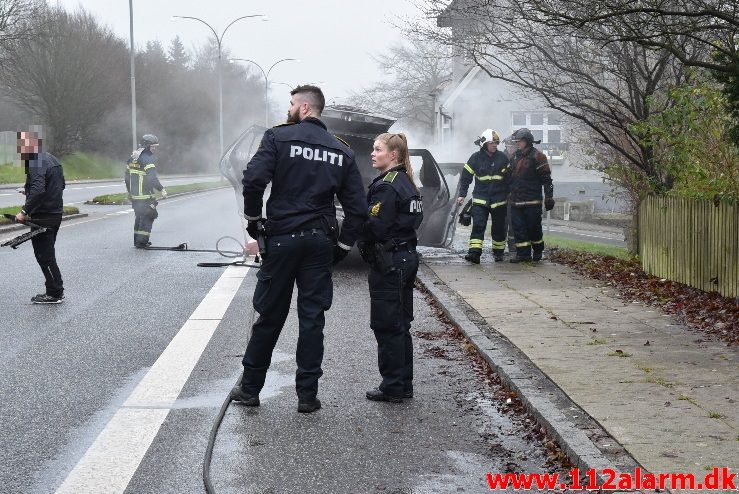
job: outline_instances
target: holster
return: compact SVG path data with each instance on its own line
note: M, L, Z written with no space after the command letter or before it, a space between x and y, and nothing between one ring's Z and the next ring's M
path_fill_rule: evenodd
M395 270L392 252L386 248L385 244L379 243L372 244L375 255L375 263L373 266L376 271L383 275L385 275Z
M358 246L362 259L370 265L375 270L384 275L389 273L395 270L392 251L388 249L387 245L380 243L372 243L359 241ZM391 242L389 247L392 248L394 244Z

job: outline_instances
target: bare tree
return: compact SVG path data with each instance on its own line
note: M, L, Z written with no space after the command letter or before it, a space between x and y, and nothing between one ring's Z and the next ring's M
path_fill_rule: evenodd
M105 119L106 115L125 102L128 82L127 53L125 43L114 36L110 30L102 26L89 14L81 10L71 14L57 7L49 10L44 17L30 20L32 30L39 30L43 24L45 36L16 40L11 49L12 56L7 61L6 67L1 76L12 98L39 118L48 128L50 148L55 153L63 155L73 151L92 134L96 126Z
M638 2L631 0L609 0L597 2L586 0L568 0L564 9L561 0L531 0L532 7L554 27L578 26L583 27L604 23L617 28L610 30L599 40L603 43L624 42L634 42L650 48L667 50L683 64L739 77L739 4L734 0L642 0ZM705 48L697 52L688 48L695 43ZM702 56L709 51L713 53L713 57ZM691 41L687 46L685 40Z
M566 9L561 9L561 0L532 0L532 4L552 26L591 26L605 22L616 27L599 40L603 45L616 42L633 42L649 48L667 51L684 65L709 70L723 86L723 91L727 98L727 105L735 121L731 132L735 144L739 145L739 3L735 0L643 0L636 2L629 0L607 0L603 2L594 2L587 0L568 0ZM690 50L691 46L700 46L702 50Z
M440 84L451 79L451 61L450 50L443 44L417 40L411 40L406 44L393 47L387 53L374 56L380 75L386 78L372 86L353 92L350 97L352 104L362 108L395 117L409 123L431 130L434 124L434 100L432 94Z
M38 20L42 18L46 8L45 3L37 0L0 0L0 68L4 67L11 50L12 45L21 40L28 39L39 34L33 27L38 25Z
M451 47L474 64L478 65L491 77L510 83L524 93L544 100L548 106L563 113L590 138L593 150L602 158L608 157L609 161L602 161L600 167L615 166L625 167L640 176L655 189L669 187L670 180L661 171L652 149L633 129L634 123L643 121L672 104L666 96L668 87L685 83L691 77L683 64L667 49L648 47L633 41L622 41L604 44L610 32L619 28L618 23L609 19L586 25L552 24L544 13L538 9L536 0L507 1L503 0L461 0L445 1L429 0L425 7L428 16L439 19L441 26L456 26L452 31L417 23L413 29L416 33ZM690 39L685 39L685 48L690 57L704 56ZM570 0L558 0L559 9L567 10ZM619 174L612 174L618 181Z

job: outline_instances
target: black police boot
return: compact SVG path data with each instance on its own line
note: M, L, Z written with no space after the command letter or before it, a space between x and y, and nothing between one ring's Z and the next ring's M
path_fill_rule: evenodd
M260 403L258 395L254 395L247 393L239 386L232 387L229 397L230 396L231 400L238 402L246 406L255 407L260 405Z
M532 260L535 261L541 261L542 259L542 253L540 252L538 253L534 253L532 257Z
M468 252L467 256L466 254L464 258L464 259L472 263L476 264L480 264L480 260L481 254L478 252Z
M373 401L384 401L392 403L402 403L403 400L403 396L396 396L388 395L378 388L374 389L366 392L366 398ZM412 390L410 393L412 394Z
M509 260L510 263L514 263L531 262L533 258L529 257L519 257L517 256Z
M321 407L321 401L317 398L311 401L299 401L298 406L298 413L311 413L320 409Z

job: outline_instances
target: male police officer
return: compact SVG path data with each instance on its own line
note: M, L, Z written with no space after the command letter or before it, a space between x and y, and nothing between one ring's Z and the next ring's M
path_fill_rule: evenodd
M263 258L253 298L254 308L260 315L254 325L243 360L244 374L240 385L231 390L231 398L248 406L259 406L258 396L264 384L272 353L289 311L294 283L298 288L299 335L296 356L297 365L296 384L299 412L310 413L322 407L317 397L318 380L322 373L324 311L331 307L333 291L331 273L332 265L344 258L355 242L366 216L363 186L353 153L347 145L327 132L326 127L319 119L325 103L324 95L317 86L303 85L292 90L287 123L267 130L258 149L243 174L244 214L249 223L247 229L251 236L257 238L263 225L267 238L267 253ZM339 235L334 202L335 194L342 205L345 217ZM263 194L269 181L272 185L267 205L267 220L262 219Z
M518 149L511 160L512 168L512 178L510 198L512 215L511 220L514 231L517 255L510 262L516 263L524 261L537 261L541 259L544 246L542 227L542 187L545 195L544 204L547 211L551 210L554 206L553 187L550 168L545 155L532 146L535 142L532 133L525 127L516 131L510 138L516 143Z
M473 177L475 178L475 186L473 190L473 203L471 211L473 226L469 242L469 249L465 259L470 262L480 264L484 235L489 214L492 220L491 230L493 253L495 261L502 261L505 247L506 234L505 229L506 209L509 179L509 159L505 154L497 149L500 139L499 134L491 129L485 129L475 143L480 145L481 149L472 155L464 166L460 180L460 190L457 202L462 205Z
M154 190L160 190L163 198L167 198L167 193L157 176L154 154L159 144L158 138L152 134L147 134L142 137L142 146L133 152L127 162L127 168L125 174L125 182L128 193L131 198L135 214L134 235L134 246L138 248L145 248L151 244L150 235L154 220L159 216L156 209L157 203L154 197Z

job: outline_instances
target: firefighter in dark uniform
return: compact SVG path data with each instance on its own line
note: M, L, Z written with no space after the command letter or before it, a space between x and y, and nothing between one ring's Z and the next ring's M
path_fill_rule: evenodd
M159 144L158 138L151 134L147 134L142 137L141 147L134 151L128 160L125 175L126 188L131 199L135 215L134 234L134 246L138 248L145 248L151 244L150 236L154 220L159 216L156 207L158 203L155 198L154 191L160 190L163 198L167 198L167 192L159 180L156 170L154 154Z
M260 238L264 230L267 251L257 275L257 283L253 296L253 305L260 318L255 322L243 359L244 374L241 383L231 391L231 398L248 406L257 406L273 351L290 309L293 287L297 283L299 330L296 357L296 390L298 398L298 412L307 413L320 409L321 403L317 397L318 381L322 374L324 312L330 308L333 294L332 266L347 255L358 237L360 229L366 218L363 184L352 152L346 144L327 132L326 127L319 119L325 103L324 95L319 87L304 85L292 90L287 123L266 131L259 147L243 174L244 215L248 221L247 232L254 238ZM334 203L335 195L340 200L345 216L339 233ZM271 181L271 189L264 220L262 213L264 190Z
M511 138L516 144L518 148L511 161L512 171L512 177L510 197L512 216L511 220L514 230L516 251L517 255L509 262L537 261L541 260L544 247L542 224L542 187L544 192L544 206L547 211L553 209L555 203L553 197L553 187L550 168L545 155L532 146L535 142L532 132L523 127L512 134Z
M372 158L373 167L382 173L371 183L367 197L369 218L363 227L360 251L364 260L370 263L371 267L368 278L371 303L370 325L374 332L378 345L378 363L382 381L378 388L368 391L365 396L370 400L400 403L405 398L413 398L413 350L410 329L413 318L413 289L419 262L416 250L417 241L416 232L423 219L421 196L413 181L406 137L402 134L385 133L377 137L374 144Z
M458 203L462 204L474 176L475 181L471 211L473 226L469 242L468 254L464 258L471 263L480 264L484 235L489 215L491 220L492 249L495 261L502 261L506 242L506 208L510 174L508 157L496 148L500 142L499 134L491 129L485 129L475 143L481 146L481 149L473 154L464 166L461 176Z

